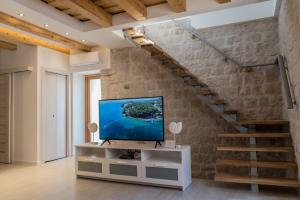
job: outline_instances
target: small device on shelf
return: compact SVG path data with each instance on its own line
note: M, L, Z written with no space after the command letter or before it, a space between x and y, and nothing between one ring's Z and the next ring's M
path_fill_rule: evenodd
M122 159L137 159L140 157L136 155L138 155L138 151L136 150L128 150L127 153L123 154L121 154L119 158Z

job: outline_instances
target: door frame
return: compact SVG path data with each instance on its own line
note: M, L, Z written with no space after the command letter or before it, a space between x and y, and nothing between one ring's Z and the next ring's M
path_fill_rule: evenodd
M67 71L45 68L42 67L41 74L41 79L37 81L41 83L41 90L38 90L38 97L40 97L40 103L38 99L38 107L41 110L38 109L37 130L41 130L40 133L40 137L38 137L39 147L38 153L38 157L40 158L41 163L45 163L45 158L46 136L45 138L46 130L46 78L46 74L49 73L65 76L66 76L66 109L67 107L66 114L66 157L70 157L73 155L72 151L73 141L73 137L71 129L72 122L71 117L71 105L72 100L71 95L71 73ZM39 123L40 118L41 119L41 123ZM41 124L41 127L39 127L39 124Z
M91 80L100 79L100 74L93 74L91 75L86 75L85 78L85 142L90 142L90 133L88 129L88 124L90 121L90 82Z

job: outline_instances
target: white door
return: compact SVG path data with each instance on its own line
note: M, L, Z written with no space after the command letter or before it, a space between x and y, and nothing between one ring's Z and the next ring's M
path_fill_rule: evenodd
M67 101L66 96L67 92L66 87L67 87L66 76L61 75L57 75L57 102L56 120L57 134L57 157L59 158L66 157L67 147L67 128L66 124L67 122L66 117L67 105Z
M66 157L66 97L66 76L50 73L46 73L46 125L45 148L45 161L49 161L61 158Z
M9 163L11 162L10 141L10 95L11 97L10 88L10 75L8 74L4 74L0 75L0 162L3 163Z

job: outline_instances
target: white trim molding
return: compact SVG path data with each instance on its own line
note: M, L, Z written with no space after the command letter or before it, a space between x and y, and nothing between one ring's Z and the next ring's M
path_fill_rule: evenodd
M22 67L8 68L4 69L0 69L0 74L14 73L21 72L29 71L33 71L33 67L29 66L24 66Z

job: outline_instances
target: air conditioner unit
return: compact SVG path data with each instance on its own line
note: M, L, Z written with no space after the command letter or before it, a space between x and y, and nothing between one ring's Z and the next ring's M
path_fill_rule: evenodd
M94 65L99 64L101 63L99 55L99 52L90 52L86 53L82 53L78 54L70 55L70 65L73 67L78 67Z

